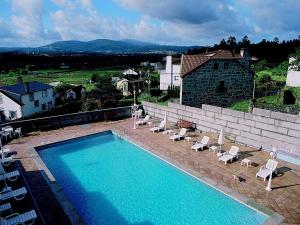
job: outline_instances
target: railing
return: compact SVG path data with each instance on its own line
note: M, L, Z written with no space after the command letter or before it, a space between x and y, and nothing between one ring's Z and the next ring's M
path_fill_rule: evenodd
M76 113L66 114L54 116L38 118L34 119L28 119L13 121L7 123L1 124L1 128L5 126L12 126L14 129L18 127L22 127L22 134L34 131L43 130L48 130L60 128L65 126L82 124L86 123L95 122L115 120L123 119L131 117L131 106L121 107L91 111Z

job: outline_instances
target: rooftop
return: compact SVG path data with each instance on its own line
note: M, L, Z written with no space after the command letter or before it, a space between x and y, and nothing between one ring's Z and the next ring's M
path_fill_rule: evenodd
M38 208L47 224L68 224L67 218L50 189L51 185L47 184L43 171L37 162L39 157L33 149L33 147L82 136L107 130L112 130L179 167L230 195L240 199L245 199L250 206L257 207L257 204L262 205L261 209L268 215L272 215L276 212L285 217L283 224L300 224L300 167L284 161L279 160L278 174L272 181L272 186L273 190L269 192L265 190L267 183L262 180L255 177L256 172L259 170L260 166L264 165L269 157L268 153L244 146L239 146L241 153L239 161L227 164L218 161L216 154L206 150L198 152L191 151L191 143L180 141L174 143L169 140L168 136L161 133L152 133L147 126L141 126L134 130L132 129L133 123L132 118L114 122L103 122L81 125L70 126L55 130L40 132L33 132L9 143L8 147L16 151L15 159L19 160L20 164L24 169L24 174ZM202 136L207 135L211 137L211 144L218 142L216 134L210 133L200 133L192 132L188 135L195 140L199 140ZM240 166L240 160L247 157L252 160L252 167ZM243 178L245 182L239 182L233 179L233 175L237 175ZM233 143L226 139L224 149L228 150ZM60 194L61 190L52 190ZM172 124L167 125L172 128Z
M6 92L10 92L19 95L23 95L27 93L31 93L40 91L52 88L50 85L42 83L35 81L32 82L20 83L13 85L5 86L1 86L0 89Z
M195 69L199 67L211 59L239 59L244 58L239 54L241 53L236 53L232 51L228 50L216 50L218 51L214 51L200 54L192 55L182 55L182 60L181 75L184 76L189 73L193 71Z

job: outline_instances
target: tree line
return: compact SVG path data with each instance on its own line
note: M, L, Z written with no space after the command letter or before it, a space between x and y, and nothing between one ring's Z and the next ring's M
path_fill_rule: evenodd
M287 40L280 41L279 38L276 37L271 41L264 39L257 43L252 43L246 34L239 42L234 36L230 36L226 41L224 38L219 43L209 47L205 47L190 49L187 52L187 54L197 54L204 53L207 51L213 51L223 49L234 51L238 51L242 48L246 48L250 50L251 55L257 57L259 61L262 60L266 60L272 67L277 66L282 62L288 59L290 55L295 53L298 48L300 48L300 34L297 39Z

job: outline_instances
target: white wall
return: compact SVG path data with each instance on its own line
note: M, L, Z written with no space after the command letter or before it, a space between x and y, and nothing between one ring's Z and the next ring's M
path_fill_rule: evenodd
M170 85L179 86L180 86L181 82L180 71L180 65L174 64L172 64L172 56L167 56L166 61L166 69L164 70L160 70L160 90L167 90Z
M34 95L34 101L30 101L30 99L29 94L23 95L22 98L22 102L23 104L22 108L22 112L23 116L27 116L31 115L35 113L42 112L42 104L46 104L47 110L48 108L48 102L52 101L52 107L56 106L55 105L55 98L53 95L53 89L51 88L52 89L47 89L47 97L43 97L42 92L43 91L35 92ZM37 100L39 100L39 105L40 106L36 107L34 102Z
M16 113L16 118L18 118L22 117L21 106L10 98L5 95L4 94L0 92L0 96L2 97L2 104L0 101L0 111L2 111L6 118L9 119L10 113L10 111L15 111Z
M286 85L292 87L300 87L300 71L296 71L289 67L287 75ZM289 59L289 63L293 62L294 59L292 57Z

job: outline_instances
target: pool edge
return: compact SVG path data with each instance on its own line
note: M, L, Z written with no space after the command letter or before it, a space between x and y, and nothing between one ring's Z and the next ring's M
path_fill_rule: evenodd
M133 139L126 135L126 133L122 134L117 132L112 129L104 129L106 130L99 131L87 135L77 136L67 139L42 145L35 146L30 149L30 151L34 151L36 155L34 160L38 168L42 173L44 178L48 184L49 187L52 192L68 217L71 223L75 225L86 225L86 224L77 211L73 204L67 198L63 192L62 188L59 186L51 172L41 158L38 152L44 148L52 146L56 144L62 143L74 140L92 136L104 133L111 133L120 137L124 139L132 144L165 162L192 177L202 182L227 196L252 209L268 217L262 225L277 225L281 224L284 219L284 217L276 212L264 206L257 203L253 200L235 191L231 188L220 185L210 178L190 169L186 168L179 164L177 165L169 161L170 159L166 157L161 156L152 151L149 147L140 142ZM253 201L255 204L251 204ZM268 213L262 212L267 211Z

